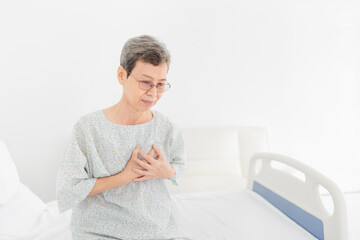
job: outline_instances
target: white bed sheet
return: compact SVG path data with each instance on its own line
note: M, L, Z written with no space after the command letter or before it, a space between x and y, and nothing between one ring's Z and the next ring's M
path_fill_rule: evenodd
M0 234L0 239L3 240L71 240L71 233L69 229L70 218L71 216L71 211L66 212L62 214L53 214L49 208L48 210L44 210L44 212L32 229L28 231L24 232L19 232L11 234Z
M236 240L240 239L253 240L269 239L286 240L304 240L317 239L312 235L298 225L255 192L248 190L226 190L213 192L176 194L172 195L174 201L181 213L183 222L193 240Z
M202 193L173 194L172 197L181 214L183 223L187 228L193 240L210 239L226 240L229 239L272 239L269 234L276 234L281 236L277 239L293 239L315 239L301 228L293 223L293 222L255 193L240 190L238 191L221 191ZM68 226L71 215L71 210L61 214L58 213L56 202L52 202L47 204L48 209L40 219L38 227L28 234L16 239L26 240L30 239L43 240L49 239L60 240L70 240L71 236ZM360 192L344 194L348 210L349 226L349 240L360 240ZM262 231L255 231L247 226L263 225ZM323 195L325 205L330 205L329 196ZM239 206L238 201L242 201L243 205ZM255 212L251 210L255 207ZM270 220L270 224L266 222Z
M268 239L290 239L294 240L301 239L317 239L300 227L256 193L248 190L225 190L224 191L193 193L181 193L173 194L172 197L181 214L183 223L186 227L190 236L195 240L200 240L204 239L211 240L226 240L245 239L249 240ZM7 239L28 240L71 240L71 234L68 228L71 215L71 210L59 215L56 203L55 201L47 204L47 208L39 220L33 231L20 235L15 238L9 236ZM347 205L349 222L349 240L360 240L360 192L358 193L344 194ZM325 205L330 202L325 199L330 199L330 196L323 196Z
M30 229L25 232L23 232L3 233L0 228L0 239L3 240L71 240L71 233L69 229L69 225L71 216L71 211L68 211L61 214L55 213L53 209L58 206L49 207L43 211L43 212L31 229Z
M181 215L181 220L188 231L188 233L192 240L236 240L240 239L253 240L271 239L284 240L314 240L316 238L299 226L256 193L248 190L223 190L223 191L192 193L184 193L172 194L172 199L179 210ZM47 237L37 238L40 240L50 239L61 240L71 240L71 235L69 229L63 228L69 224L71 211L66 211L67 216L62 216L58 226L52 225L52 230L42 235ZM54 216L58 214L56 202L50 202L48 206Z
M56 201L51 204L44 204L41 199L36 196L27 186L21 184L15 195L4 205L0 206L0 240L67 240L72 238L68 229L71 215L71 211L60 214L57 209Z

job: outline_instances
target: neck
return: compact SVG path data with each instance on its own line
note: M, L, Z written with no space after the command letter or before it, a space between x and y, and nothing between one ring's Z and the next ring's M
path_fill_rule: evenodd
M151 111L149 110L142 111L135 108L123 97L122 97L120 101L114 105L104 110L108 112L108 118L110 118L115 122L119 124L128 125L132 125L144 123L150 121L153 117Z

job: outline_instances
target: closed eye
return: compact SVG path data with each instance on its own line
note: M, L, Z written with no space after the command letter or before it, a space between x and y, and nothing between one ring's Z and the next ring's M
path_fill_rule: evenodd
M146 84L151 84L153 82L149 81L141 81Z
M152 84L152 82L150 81L141 81L145 84ZM163 86L166 84L162 83L158 83L159 86Z

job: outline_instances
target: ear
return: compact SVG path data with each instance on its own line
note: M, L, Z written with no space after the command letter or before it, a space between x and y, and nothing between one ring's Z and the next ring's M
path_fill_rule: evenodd
M117 77L120 84L123 85L125 80L127 79L127 73L123 66L120 65L117 70Z

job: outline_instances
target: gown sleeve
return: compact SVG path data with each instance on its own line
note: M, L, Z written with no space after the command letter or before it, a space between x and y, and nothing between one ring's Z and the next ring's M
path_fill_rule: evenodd
M89 167L88 161L86 155L86 141L83 131L83 125L80 118L77 123L74 125L68 146L65 156L61 160L58 169L56 181L56 197L58 204L59 212L61 213L69 210L85 199L95 184L97 178L90 178Z
M171 147L170 156L171 160L169 161L171 166L175 168L175 174L169 178L168 178L173 184L174 185L179 185L179 179L182 174L186 169L186 150L183 137L181 130L181 129L176 126L174 126L174 130L173 141Z

